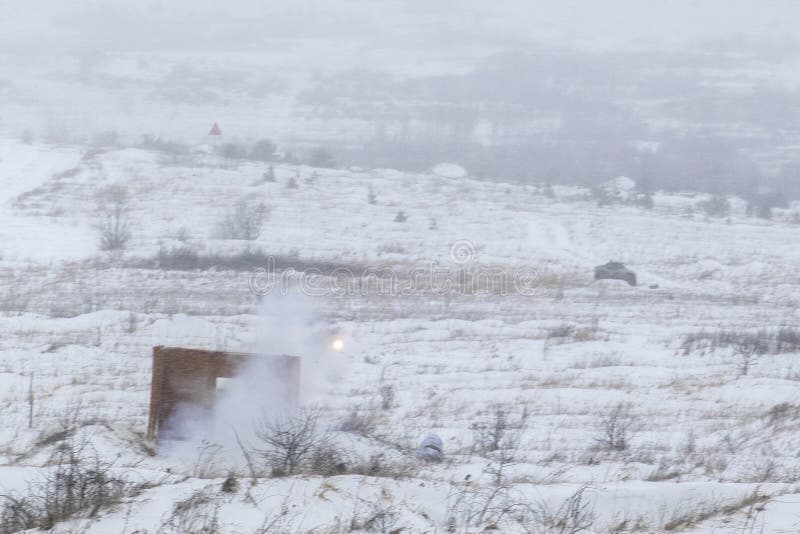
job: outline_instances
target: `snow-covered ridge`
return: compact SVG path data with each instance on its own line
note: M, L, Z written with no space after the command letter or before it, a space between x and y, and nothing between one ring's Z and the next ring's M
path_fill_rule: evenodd
M582 487L592 511L592 532L639 523L643 531L736 531L746 520L747 506L774 495L759 513L772 533L793 528L796 474L797 352L765 354L743 375L740 355L729 346L684 352L684 336L795 326L798 298L796 227L789 222L753 219L734 209L729 220L687 210L705 197L654 193L652 210L628 202L600 206L581 188L555 186L551 198L542 187L385 170L357 171L275 165L276 182L264 182L264 164L224 161L206 155L180 162L140 149L104 150L0 143L1 282L4 287L0 331L0 492L20 491L47 471L47 459L63 437L87 438L105 461L147 487L94 516L58 526L61 532L85 526L87 532L156 531L168 521L176 506L201 491L224 532L254 532L277 517L285 532L380 532L378 524L411 532L483 531L476 513L497 486L497 465L504 460L502 503L556 510ZM348 347L314 395L332 427L353 414L367 422L363 435L336 429L336 436L359 458L384 454L382 471L328 475L309 473L283 478L260 477L253 487L236 448L204 463L199 445L180 456L148 455L142 435L146 422L152 346L160 344L236 350L252 350L261 334L260 299L249 289L247 271L165 271L134 266L133 259L153 257L162 247L187 246L201 252L235 253L249 247L276 254L344 263L412 266L427 262L453 263L452 244L465 241L474 245L474 261L514 269L532 265L546 274L547 291L526 295L333 296L312 301L323 320L312 333L341 335ZM120 259L98 251L94 194L108 184L125 184L131 196L132 242ZM251 242L218 239L218 221L241 197L261 202L270 209L259 237ZM591 267L614 259L636 270L642 283L634 288L611 280L592 284ZM445 463L416 464L412 454L421 437L433 431L444 439ZM482 437L502 411L511 445L492 451ZM604 446L604 427L615 412L626 422L626 446ZM530 516L491 516L499 532L523 532L537 525ZM238 490L222 492L231 465L240 470ZM27 426L33 391L32 429Z

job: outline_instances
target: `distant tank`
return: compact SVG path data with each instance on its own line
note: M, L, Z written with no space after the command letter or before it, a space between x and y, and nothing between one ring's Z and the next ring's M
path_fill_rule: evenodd
M613 261L594 268L594 274L595 280L609 279L622 280L632 286L636 286L637 282L635 273L624 266L624 264L620 262L613 262Z

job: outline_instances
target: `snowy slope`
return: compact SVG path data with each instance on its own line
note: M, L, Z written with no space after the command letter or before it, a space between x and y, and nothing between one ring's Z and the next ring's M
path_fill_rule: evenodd
M700 332L743 331L796 325L800 287L795 273L798 227L735 216L728 222L687 213L682 199L657 195L654 211L628 206L597 207L577 190L559 189L556 200L544 197L532 187L386 170L350 171L276 165L277 183L263 182L264 166L200 156L184 162L165 161L163 155L135 149L104 151L2 142L0 164L3 303L0 336L0 489L21 491L43 473L60 431L87 438L103 458L148 487L114 507L60 528L91 532L158 531L177 504L201 490L224 532L254 532L273 521L274 532L381 532L402 527L408 532L479 532L491 526L475 514L488 503L555 511L582 486L593 513L591 532L646 531L741 532L755 491L767 501L757 513L765 532L789 532L800 521L791 503L798 501L797 353L765 354L743 377L738 354L725 347L683 350L683 335ZM149 456L144 442L152 347L159 344L238 350L304 350L305 399L322 405L326 424L334 426L353 412L372 419L365 436L339 430L335 434L361 457L384 453L390 466L371 475L261 477L252 488L238 450L226 443L215 461L201 461L203 446L199 440ZM209 270L161 271L146 264L162 247L185 246L227 255L250 248L276 255L348 265L383 265L402 273L419 265L453 266L453 243L467 243L468 265L537 270L539 277L534 294L439 294L425 287L410 295L328 295L309 298L299 307L255 295L248 287L249 271ZM121 258L98 252L94 196L102 186L119 183L130 189L133 242ZM241 197L263 202L271 210L255 242L218 240L219 220ZM498 452L480 446L480 437L496 420L498 409L504 412L512 459L503 465L501 498L487 500L497 486ZM613 259L627 262L645 284L635 288L616 282L591 283L592 266ZM420 438L431 431L444 438L446 462L433 465L416 463L412 453ZM621 405L628 439L623 451L598 448L608 417ZM505 533L545 528L542 518L521 512L491 517L495 528ZM282 346L296 319L308 337L291 349ZM240 473L240 489L226 494L219 490L230 468ZM323 349L334 332L347 342L343 355ZM265 321L264 306L288 322L279 326ZM34 401L33 428L27 428L31 375ZM300 187L285 188L293 176ZM399 210L409 218L395 223ZM377 202L367 202L371 186Z

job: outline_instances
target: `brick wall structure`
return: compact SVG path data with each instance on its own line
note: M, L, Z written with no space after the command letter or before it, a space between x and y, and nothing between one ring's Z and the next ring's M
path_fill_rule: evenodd
M269 370L275 374L277 387L283 386L283 394L287 396L287 402L297 403L299 391L300 367L300 358L295 356L277 355L279 356L158 346L153 348L153 358L151 392L147 437L148 441L154 441L160 430L168 427L172 415L178 406L185 405L209 409L213 406L217 393L217 378L233 378L255 359L268 359Z

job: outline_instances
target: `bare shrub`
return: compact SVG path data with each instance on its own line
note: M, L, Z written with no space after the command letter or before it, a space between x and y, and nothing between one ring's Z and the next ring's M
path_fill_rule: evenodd
M762 329L755 331L740 331L722 330L715 332L700 331L687 334L680 347L684 354L703 350L714 351L719 348L732 348L735 352L753 351L759 354L781 354L800 351L800 329L795 327L788 327L784 326L776 329Z
M263 175L263 181L266 182L276 182L276 179L274 167L271 165L269 165Z
M401 532L403 529L397 527L400 517L400 511L390 506L386 506L380 503L373 503L368 511L362 514L356 514L351 518L349 527L351 532L356 531L365 531L372 534L393 534Z
M483 528L483 530L498 530L498 523L521 505L511 498L510 485L503 479L494 479L494 483L488 486L483 486L471 480L468 474L451 501L449 498L446 511L447 523L447 532L472 532L474 528Z
M672 511L668 520L663 523L663 531L682 531L693 527L702 522L719 515L730 515L744 509L752 509L756 505L762 505L770 500L769 496L762 495L757 487L752 493L748 493L737 499L725 503L719 500L687 504L679 507Z
M384 410L389 410L395 403L395 389L393 385L389 384L385 384L379 388L379 392L381 399L381 408Z
M334 158L330 151L322 147L318 147L311 152L309 156L309 163L312 167L327 168L334 168L337 166Z
M529 507L530 519L525 529L531 534L577 534L590 531L595 521L594 504L586 499L585 494L589 487L583 486L572 495L560 504L557 508L553 508L545 502L541 501Z
M564 323L547 331L546 335L546 339L564 342L570 341L583 342L597 339L597 326L595 325L590 328L580 328L571 324Z
M29 487L27 495L4 495L5 504L0 511L0 534L7 534L33 528L50 529L58 523L74 517L95 517L100 510L118 503L123 497L132 493L135 487L110 473L112 466L100 460L98 454L88 444L69 441L61 444L53 453L49 463L52 467L43 478Z
M131 239L130 222L129 216L130 212L130 202L128 189L122 185L112 185L102 189L97 195L97 218L95 226L100 238L100 246L103 251L114 251L123 250Z
M159 268L169 270L188 270L198 268L199 260L199 255L196 249L188 245L182 245L167 249L163 246L159 248L156 259Z
M378 416L374 410L366 410L364 411L352 410L341 422L338 427L339 431L356 434L366 437L372 436L375 432Z
M506 411L502 408L497 408L489 421L473 423L472 427L474 438L472 450L490 457L493 453L503 459L507 454L516 450L519 445L519 432L524 424L525 415L517 422L510 422Z
M708 216L724 218L730 215L731 209L730 203L726 196L715 195L710 198L699 203L698 207L704 211Z
M741 339L736 345L734 349L737 353L740 359L739 371L742 376L747 376L751 367L756 363L761 356L767 352L768 348L764 338L760 336L749 336Z
M569 324L562 324L549 330L548 331L546 336L548 339L553 338L565 338L572 337L576 330L576 326Z
M399 210L394 219L394 222L401 223L405 223L408 219L408 217L403 210Z
M364 462L355 463L347 469L348 473L356 474L375 477L381 477L395 479L401 479L410 477L415 473L416 464L409 461L396 459L387 458L385 454L380 453L373 454Z
M255 449L256 454L261 457L274 476L292 475L304 466L316 449L328 443L329 439L328 433L319 430L319 411L312 409L303 408L288 416L263 417L255 433L260 445Z
M173 507L169 517L163 521L156 534L216 534L222 532L218 521L219 504L212 493L206 490L198 490L185 500L176 503Z
M157 151L174 156L180 156L187 155L190 151L189 146L178 142L167 140L162 138L149 135L144 135L139 145L140 148Z
M232 142L228 142L220 145L214 151L221 157L231 160L237 160L244 159L248 156L248 151L246 146L240 143Z
M261 227L268 211L266 207L263 203L257 202L244 198L236 202L233 208L226 213L220 222L218 228L218 236L223 239L242 240L253 240L257 239L261 232Z
M679 478L681 476L682 472L676 468L666 463L660 463L656 469L644 479L650 482L656 482L675 479Z
M610 412L602 417L600 423L600 436L595 439L596 447L602 450L620 452L626 450L629 445L629 432L632 426L633 420L630 414L630 408L628 404L620 403L615 406Z
M800 416L800 406L786 402L773 405L766 413L766 424L776 426L798 419Z
M310 454L309 468L312 473L324 476L332 476L346 473L348 468L348 461L343 452L331 442L324 442L317 445Z
M269 161L273 159L276 151L277 151L277 147L274 142L267 139L260 139L254 143L250 149L249 154L250 159L262 161Z
M235 473L230 472L224 481L220 489L221 492L226 493L236 493L239 489L239 481Z
M203 439L197 449L197 456L192 468L192 476L196 478L215 478L218 474L218 458L223 448L221 445L204 440Z

